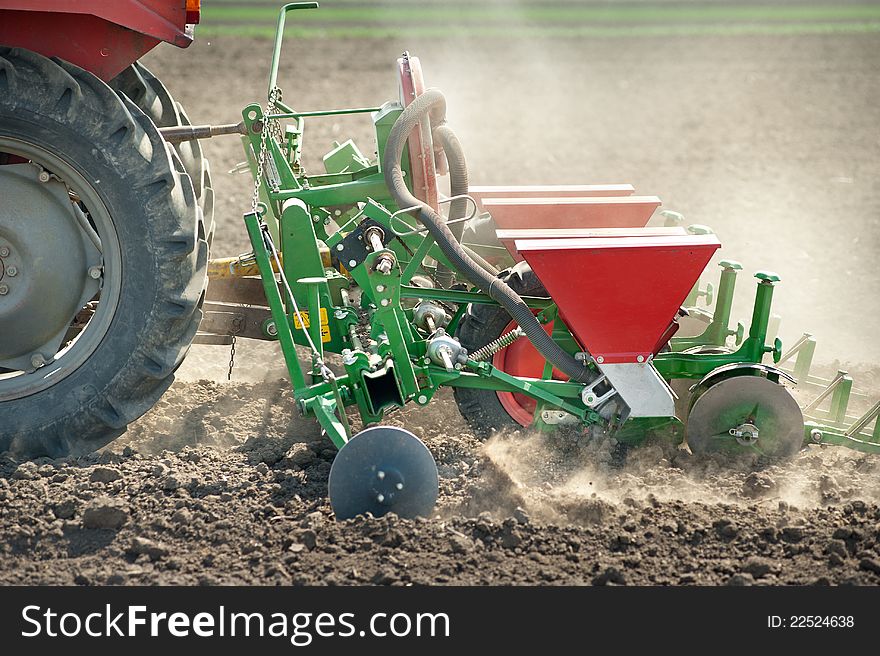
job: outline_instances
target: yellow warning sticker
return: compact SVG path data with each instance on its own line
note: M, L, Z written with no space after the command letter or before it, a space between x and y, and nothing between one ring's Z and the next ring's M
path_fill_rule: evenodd
M321 342L327 342L331 341L331 336L329 326L329 320L327 310L325 307L320 308L321 332ZM302 329L302 325L299 317L301 314L307 330L310 326L309 314L306 310L299 313L293 313L295 329Z

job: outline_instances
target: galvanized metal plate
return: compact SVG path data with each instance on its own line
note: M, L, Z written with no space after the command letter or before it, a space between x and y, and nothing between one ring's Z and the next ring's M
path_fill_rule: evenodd
M377 517L392 511L404 519L430 515L438 497L439 484L437 468L433 457L423 442L410 432L400 428L389 426L376 426L360 432L342 447L332 465L328 484L329 498L337 519L348 519L367 512Z
M802 412L796 401L785 387L762 376L744 375L726 379L714 384L696 398L689 413L686 429L687 442L693 452L700 454L714 452L736 454L753 454L773 459L791 458L803 445L804 425ZM758 437L752 440L739 439L730 433L739 427L752 425L758 429Z

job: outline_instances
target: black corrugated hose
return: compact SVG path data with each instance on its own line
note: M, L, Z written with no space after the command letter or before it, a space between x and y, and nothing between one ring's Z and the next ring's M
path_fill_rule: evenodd
M399 208L419 206L417 218L432 235L443 253L458 270L474 285L500 304L522 328L528 338L545 359L572 379L581 382L590 382L594 377L589 369L553 341L525 303L507 284L484 269L467 253L441 215L428 205L418 200L406 187L400 162L409 135L422 118L431 113L436 132L447 152L451 172L465 161L458 141L445 123L446 105L445 96L437 89L428 89L407 106L395 122L388 138L382 164L386 183Z

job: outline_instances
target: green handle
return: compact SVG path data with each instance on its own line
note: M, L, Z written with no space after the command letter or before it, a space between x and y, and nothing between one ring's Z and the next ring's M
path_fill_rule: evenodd
M775 283L780 281L781 279L778 274L768 271L759 271L754 274L754 277L764 282Z
M316 2L298 2L284 5L281 9L277 23L270 74L268 91L271 95L272 90L277 86L277 81L283 35L287 11L303 9L317 9L320 5Z
M771 351L772 353L773 362L777 364L779 363L782 357L782 343L781 339L777 337L774 341L773 346Z

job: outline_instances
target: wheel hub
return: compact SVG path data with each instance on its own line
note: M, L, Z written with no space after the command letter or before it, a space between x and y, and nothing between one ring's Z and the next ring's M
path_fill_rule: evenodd
M725 452L733 455L746 453L773 458L792 457L802 447L804 430L803 415L796 401L784 386L760 376L735 376L714 384L696 396L692 403L687 421L687 442L694 453Z
M65 184L36 165L27 163L0 166L0 250L0 335L0 369L31 371L53 360L72 320L79 310L99 292L101 283L101 253L80 224L87 218L78 216Z
M737 439L739 443L745 446L752 444L758 440L759 436L759 431L758 427L750 423L743 423L736 427L729 430L729 434Z

